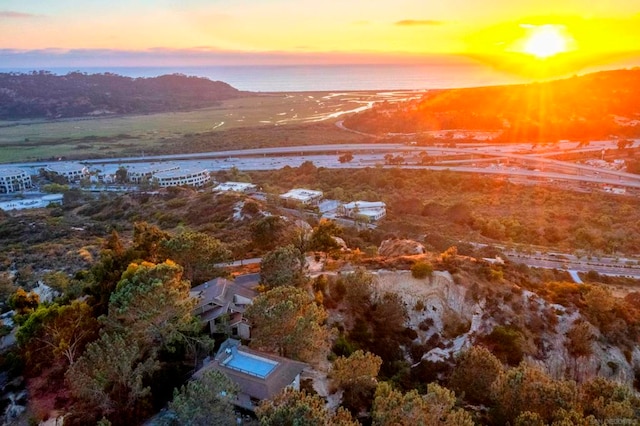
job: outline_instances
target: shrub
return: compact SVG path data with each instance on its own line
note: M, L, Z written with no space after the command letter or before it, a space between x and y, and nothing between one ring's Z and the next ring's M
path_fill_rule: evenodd
M433 266L429 263L421 261L417 261L411 268L411 272L413 277L417 279L424 279L432 276L433 272Z
M496 356L501 361L510 365L516 365L522 361L525 353L524 347L525 343L523 334L516 328L509 326L496 326L490 334L484 337L484 342Z
M344 334L340 334L333 345L332 352L337 356L342 356L347 357L351 355L355 350L354 346Z
M450 378L449 385L458 395L464 395L466 401L476 404L490 404L491 400L491 389L493 384L502 373L502 366L499 360L487 349L479 346L474 346L469 349L459 354L456 359L456 365Z

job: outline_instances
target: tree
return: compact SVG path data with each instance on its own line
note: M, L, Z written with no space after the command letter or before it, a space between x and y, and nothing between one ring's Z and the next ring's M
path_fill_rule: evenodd
M107 238L104 243L103 249L111 252L117 256L121 256L125 253L125 249L120 236L118 232L114 229L111 233Z
M583 408L585 415L593 415L598 423L606 424L611 421L618 420L637 419L637 414L640 409L640 401L629 387L601 377L597 377L580 385L580 404Z
M516 365L520 363L524 357L526 340L522 332L513 326L495 326L491 333L482 338L482 343L489 347L494 355L503 362L510 365Z
M321 219L317 226L313 230L310 242L310 248L317 251L328 252L340 248L340 246L334 237L341 235L343 231L341 227L337 225L335 221L325 219Z
M231 253L219 240L204 233L186 230L167 240L162 241L162 246L166 252L167 257L175 261L184 268L184 277L195 284L201 283L220 275L222 271L214 265L227 261L231 258Z
M370 407L376 387L377 383L376 379L383 359L371 353L359 350L347 357L338 357L333 364L329 376L331 384L334 389L343 391L343 406L353 413L357 413Z
M126 425L138 423L148 415L148 399L151 389L145 385L145 380L160 367L155 356L147 356L137 341L129 336L116 333L103 333L100 339L88 345L86 351L68 371L66 375L68 385L76 402L73 412L83 424L92 424L105 415L115 425Z
M575 357L589 356L593 352L592 343L595 337L592 330L592 326L586 321L576 321L566 334L567 340L566 345L570 354Z
M537 413L528 411L524 411L518 416L514 422L515 426L545 426L546 424L542 419Z
M378 374L382 361L379 357L371 353L360 350L357 350L348 357L339 356L333 363L329 376L332 386L337 389L343 389L361 381L374 381Z
M428 385L428 391L426 395L420 395L415 389L405 394L399 391L394 390L388 382L382 382L377 386L372 412L373 426L395 425L400 426L427 425L460 426L470 426L475 425L470 414L461 409L454 409L456 400L453 392L434 383Z
M200 330L200 324L192 314L196 300L190 296L190 283L182 278L182 268L168 259L165 263L157 264L145 262L141 264L132 263L122 275L122 278L110 298L108 314L105 322L109 332L126 333L144 348L163 349L173 350L175 344L191 343Z
M71 282L69 276L65 273L61 271L52 271L44 274L43 279L46 285L52 288L62 294L66 294L69 289Z
M61 178L62 182L60 183L53 183L42 185L41 190L42 188L42 192L54 194L64 193L69 192L70 188L68 184L66 184L66 178Z
M350 310L357 315L370 311L373 306L373 284L374 278L371 273L362 268L358 268L354 272L344 275L342 279L345 289L345 300L349 306Z
M396 165L403 164L405 160L401 153L396 156L392 155L394 154L389 153L384 156L385 164L390 165Z
M560 409L571 410L577 403L577 390L574 382L555 380L551 379L547 374L537 368L528 365L523 362L517 367L511 368L504 374L499 376L493 385L493 396L496 408L495 415L495 421L500 424L513 423L521 413L528 411L535 413L546 423L552 422L555 412Z
M342 278L345 290L345 300L355 319L354 324L349 333L350 339L360 347L374 353L384 359L383 367L384 373L389 373L388 369L394 361L401 359L402 353L400 346L406 343L405 324L407 316L407 311L401 297L397 293L386 292L381 295L375 293L373 284L374 278L372 274L363 269L358 269L352 273L346 275Z
M386 340L390 342L397 340L405 329L405 325L408 315L407 309L400 295L394 292L385 292L382 296L378 296L375 301L372 314L374 318L374 327L377 340L382 341Z
M115 175L115 179L116 183L121 184L125 184L128 180L128 172L126 168L122 166L121 166L116 170Z
M175 415L177 425L192 426L227 426L235 423L236 417L233 408L232 402L238 391L238 386L222 373L215 370L207 370L200 379L192 380L178 390L174 390L174 398L169 404L169 408Z
M349 152L347 152L338 157L339 162L342 163L348 163L352 161L354 157L353 158L353 153Z
M87 292L92 298L89 303L94 307L96 317L107 313L109 299L117 284L121 278L122 274L137 254L132 250L125 250L124 246L118 233L114 230L106 240L100 253L100 259L90 268L90 279Z
M267 216L252 224L251 228L253 241L257 248L264 250L272 250L280 246L288 244L291 238L291 232L289 228L289 224L280 216L271 215L273 216Z
M292 245L288 245L276 249L266 254L262 259L260 266L260 282L268 288L274 288L280 286L303 286L306 282L306 277L304 273L305 264L301 264L300 255L300 251Z
M183 352L196 354L201 347L210 348L212 342L208 337L200 335L202 326L192 314L195 301L190 295L190 286L188 281L182 279L182 267L168 260L160 265L147 262L130 264L111 295L108 307L108 313L104 319L105 328L101 337L97 342L90 344L84 354L73 366L67 376L72 392L78 403L78 410L86 410L98 416L106 415L109 420L121 424L135 424L146 412L150 388L146 387L147 382L155 385L156 378L150 379L151 374L160 369L160 361L171 360L169 354L176 354L180 363L185 356Z
M161 259L162 249L163 242L169 239L170 235L154 225L151 225L146 222L136 222L134 226L133 247L134 257L140 259L155 263L165 259Z
M429 155L427 151L421 151L419 155L419 161L421 165L429 165L434 163L434 159Z
M286 388L272 400L266 400L256 409L256 413L262 426L355 426L360 424L353 420L350 414L341 408L334 414L327 409L323 400L318 395L310 395L303 391L297 391L290 388Z
M67 366L72 366L87 344L96 338L99 326L97 320L93 317L91 307L85 302L76 300L69 305L60 305L41 306L29 316L27 320L19 329L16 336L18 341L23 348L27 362L32 367L36 360L40 360L50 364L54 363L57 359L65 359Z
M282 356L305 361L321 356L328 346L328 331L325 325L327 314L322 307L315 304L309 294L304 290L288 286L274 288L257 297L247 309L245 315L252 324L252 340L251 345L268 351L275 352Z
M462 395L466 401L476 404L489 404L491 400L491 393L492 385L502 373L503 369L502 365L498 359L489 351L485 347L474 346L469 349L461 353L456 359L456 365L454 369L449 382L450 386L458 395Z
M26 315L31 313L38 307L39 303L39 295L32 291L28 293L20 286L10 298L9 297L8 303L11 308L15 311L17 315Z

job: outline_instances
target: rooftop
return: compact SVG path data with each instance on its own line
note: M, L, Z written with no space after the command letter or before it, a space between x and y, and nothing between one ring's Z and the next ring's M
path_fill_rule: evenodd
M204 283L192 288L190 294L194 297L198 298L196 309L214 302L220 306L225 306L234 301L234 296L238 295L248 299L252 299L256 297L258 293L255 289L259 280L259 274L249 274L237 277L233 282L223 278L217 278Z
M280 197L285 198L292 199L304 202L313 200L319 198L323 197L323 193L324 192L320 191L298 188L291 190L284 194L280 195Z
M244 182L234 182L230 181L228 182L220 183L212 190L217 191L229 191L242 192L257 187L253 184Z
M30 174L25 170L20 168L14 167L2 167L4 168L0 168L0 177L7 177L20 176L24 174Z
M343 205L345 209L354 209L356 208L361 209L379 209L387 207L385 203L380 201L375 202L363 201L354 201Z
M176 178L185 177L191 175L199 175L208 173L208 170L203 168L178 168L180 169L168 170L159 172L154 174L154 177L159 179L170 178Z
M142 174L155 173L179 169L179 165L171 163L160 163L156 164L133 164L126 166L127 171L130 173Z
M253 350L241 345L239 340L227 339L221 346L214 360L205 365L195 373L194 377L199 378L207 370L212 368L222 372L240 387L240 392L237 403L249 409L254 409L248 402L252 398L260 400L269 399L273 397L286 387L290 385L308 364ZM242 401L248 401L244 405Z
M19 210L37 208L43 208L49 206L49 204L59 202L57 203L62 203L63 198L63 194L50 194L38 198L34 198L8 201L0 202L0 210L8 211L13 210Z
M47 165L46 169L58 173L62 173L82 170L87 168L83 164L70 162L58 162L54 163L51 163Z

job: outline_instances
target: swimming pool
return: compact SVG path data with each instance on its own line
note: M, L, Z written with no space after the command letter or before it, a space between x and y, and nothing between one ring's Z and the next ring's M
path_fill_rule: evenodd
M245 353L235 350L232 355L223 362L223 365L229 368L248 374L256 376L264 379L278 364L277 362L268 359Z

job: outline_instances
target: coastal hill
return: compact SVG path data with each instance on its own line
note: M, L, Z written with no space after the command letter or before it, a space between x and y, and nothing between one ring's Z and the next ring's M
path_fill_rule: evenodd
M50 119L110 115L139 114L189 110L213 106L223 100L240 97L243 93L223 82L177 74L167 75L151 78L130 78L110 73L98 74L89 74L74 72L63 75L57 75L44 71L28 73L0 73L0 120L38 119L43 118Z
M381 103L371 109L350 117L344 123L348 128L368 133L382 135L390 133L405 134L415 133L427 139L438 131L449 130L492 131L499 135L497 140L523 142L552 141L562 139L585 140L616 136L626 138L640 136L640 69L601 72L559 80L521 85L497 86L429 91L419 99L400 103Z

